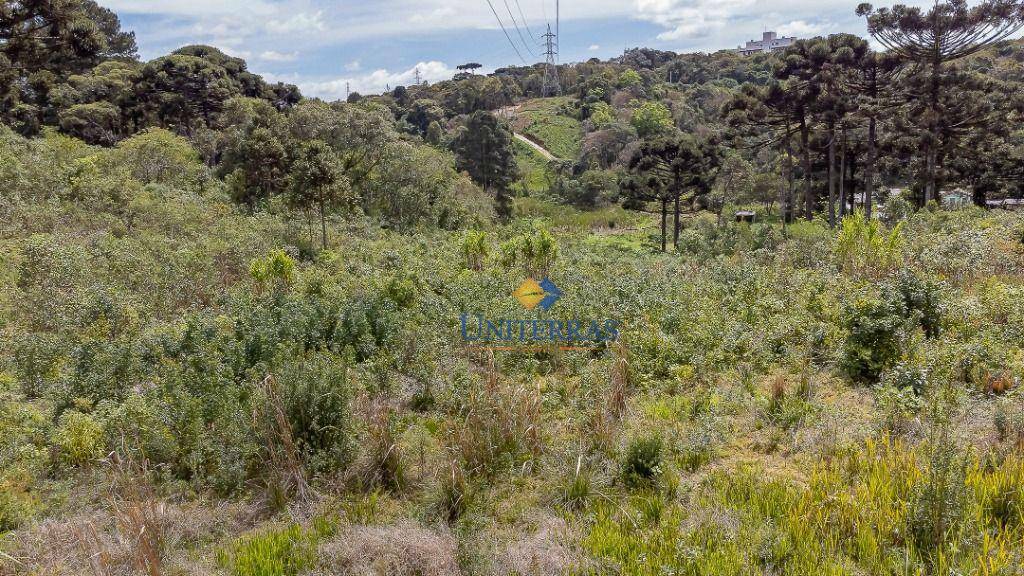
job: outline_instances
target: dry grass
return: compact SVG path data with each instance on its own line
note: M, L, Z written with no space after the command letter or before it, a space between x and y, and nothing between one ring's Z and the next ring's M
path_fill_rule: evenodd
M333 538L320 546L321 568L315 572L319 576L461 576L457 560L457 540L443 528L431 529L408 523L401 523L394 526L361 526L344 529Z
M553 576L581 572L587 566L587 559L575 546L578 537L565 521L553 516L546 516L539 519L537 529L531 533L527 532L508 544L498 559L493 571L494 575L517 574L536 576Z
M145 549L139 546L140 536L134 523L148 517L147 522L157 522L161 545L160 574L211 574L213 553L205 554L196 551L219 540L239 534L256 522L255 509L243 504L211 505L203 501L182 505L168 503L154 504L151 510L159 516L147 516L150 512L141 510L128 512L123 505L120 511L109 509L94 510L64 517L42 520L13 533L5 550L10 559L0 556L0 574L13 576L24 575L70 576L110 576L156 574L140 566L140 555ZM211 562L196 561L197 557L207 558ZM123 518L128 513L136 520Z

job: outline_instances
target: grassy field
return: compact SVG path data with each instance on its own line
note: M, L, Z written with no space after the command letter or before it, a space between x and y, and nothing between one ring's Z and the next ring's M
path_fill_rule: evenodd
M517 164L521 172L521 180L519 184L528 195L546 192L549 187L547 160L537 151L525 143L515 139L513 144Z
M1022 215L979 210L923 211L889 227L853 216L833 231L819 221L788 226L717 224L711 214L686 219L677 251L657 252L655 219L616 207L583 212L536 197L516 197L513 221L461 230L430 228L403 235L362 216L330 217L328 250L311 248L304 218L276 209L252 215L236 208L220 188L172 172L166 184L134 185L133 158L51 137L27 149L45 162L16 164L25 194L2 207L0 298L0 574L295 575L306 574L471 575L1016 574L1024 557L1024 256ZM617 321L618 340L582 346L486 344L462 333L462 315L564 324ZM528 277L551 279L563 294L550 310L524 308L512 294ZM119 161L125 180L89 184L84 166ZM77 195L55 200L45 196L55 178L73 179Z
M579 155L583 131L579 121L562 113L562 107L572 102L572 97L559 97L557 98L536 99L523 102L518 109L515 124L516 130L532 139L557 157L563 159L576 159Z

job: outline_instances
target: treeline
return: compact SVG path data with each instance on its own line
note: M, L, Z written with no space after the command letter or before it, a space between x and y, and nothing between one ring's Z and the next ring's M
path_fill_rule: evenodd
M858 8L885 52L873 51L865 40L846 33L799 41L785 51L748 57L729 51L694 55L636 48L611 61L592 60L558 67L564 97L553 114L579 122L579 132L567 135L580 153L543 166L543 193L583 209L614 202L662 214L663 237L677 237L681 212L748 204L781 205L787 218L825 213L831 223L859 206L870 214L891 188L907 189L905 200L922 206L960 188L978 205L994 198L1024 197L1024 133L1020 130L1024 46L1005 39L1024 23L1024 9L1019 1L989 0L971 8L962 0L953 0L924 11L900 6L891 9ZM189 46L147 63L138 62L134 35L121 29L116 15L88 0L60 4L4 2L0 22L0 77L4 78L0 118L14 130L30 137L49 126L94 145L111 146L147 128L163 128L187 138L239 203L251 211L279 205L299 211L326 244L326 214L360 209L399 229L414 226L428 213L435 224L449 220L442 198L471 188L455 174L463 171L492 196L498 216L510 216L512 195L534 193L516 162L511 128L490 113L540 95L544 65L502 68L489 75L477 74L477 63L462 64L453 80L396 87L385 94L330 104L303 99L295 85L269 84L246 69L246 63L207 46ZM676 231L667 230L670 212Z
M110 145L148 127L163 127L188 136L213 125L230 98L241 96L264 99L283 111L299 102L302 96L294 85L268 84L259 76L248 71L244 61L207 46L186 46L168 55L144 63L139 61L134 33L122 30L117 15L89 0L69 2L3 2L0 23L0 119L24 136L36 135L43 126L59 126L62 131L93 144Z
M869 215L880 191L890 186L908 188L909 198L919 206L942 201L941 192L961 188L970 193L974 202L983 206L989 197L1024 196L1024 175L1020 160L1024 155L1024 134L1021 130L1024 48L1018 43L1001 42L1024 25L1024 6L1018 2L983 2L972 8L961 0L938 3L928 11L903 6L875 9L864 3L857 12L867 18L869 31L887 50L877 53L860 37L844 34L798 41L781 55L767 85L746 84L722 111L739 146L764 149L779 159L788 183L781 198L788 214L810 217L826 207L830 223L859 203Z

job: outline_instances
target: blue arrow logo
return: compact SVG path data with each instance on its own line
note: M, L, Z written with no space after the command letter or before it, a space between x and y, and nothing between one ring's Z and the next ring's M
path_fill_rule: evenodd
M546 311L556 303L561 298L562 293L556 285L549 279L545 278L539 285L544 290L545 296L543 300L539 304L540 307Z

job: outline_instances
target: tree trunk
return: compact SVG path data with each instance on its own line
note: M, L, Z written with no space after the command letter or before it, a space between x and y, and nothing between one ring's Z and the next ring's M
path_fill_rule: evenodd
M325 208L323 199L321 198L319 201L319 207L321 224L322 234L322 247L325 251L327 248L327 232L325 216Z
M795 178L793 156L788 123L787 121L786 132L786 145L785 145L787 160L787 178L788 184L782 218L783 220L783 228L794 217Z
M680 220L680 196L677 194L674 199L674 219L673 242L674 248L678 251L679 242Z
M873 114L869 120L868 145L868 165L866 169L866 173L864 194L865 214L866 218L870 219L872 215L873 207L877 157L876 128L876 119Z
M846 214L847 203L846 196L846 189L847 171L846 156L847 150L846 127L844 123L842 127L842 140L840 160L839 193L839 215L840 221Z
M662 198L661 203L661 251L666 253L667 227L667 200Z
M809 142L809 127L807 124L805 116L801 116L800 123L803 167L804 173L804 215L807 220L813 220L814 201L812 190L811 165Z
M937 198L937 153L939 141L938 124L941 63L940 55L936 54L933 59L932 64L930 95L929 125L930 141L927 147L926 181L924 194L924 205Z
M835 172L835 163L836 157L835 148L836 134L834 124L830 124L829 129L828 160L828 220L830 228L835 226L835 201L836 195Z
M310 238L310 249L314 245L315 241L313 225L313 220L311 207L307 204L305 208L307 219L308 231Z

